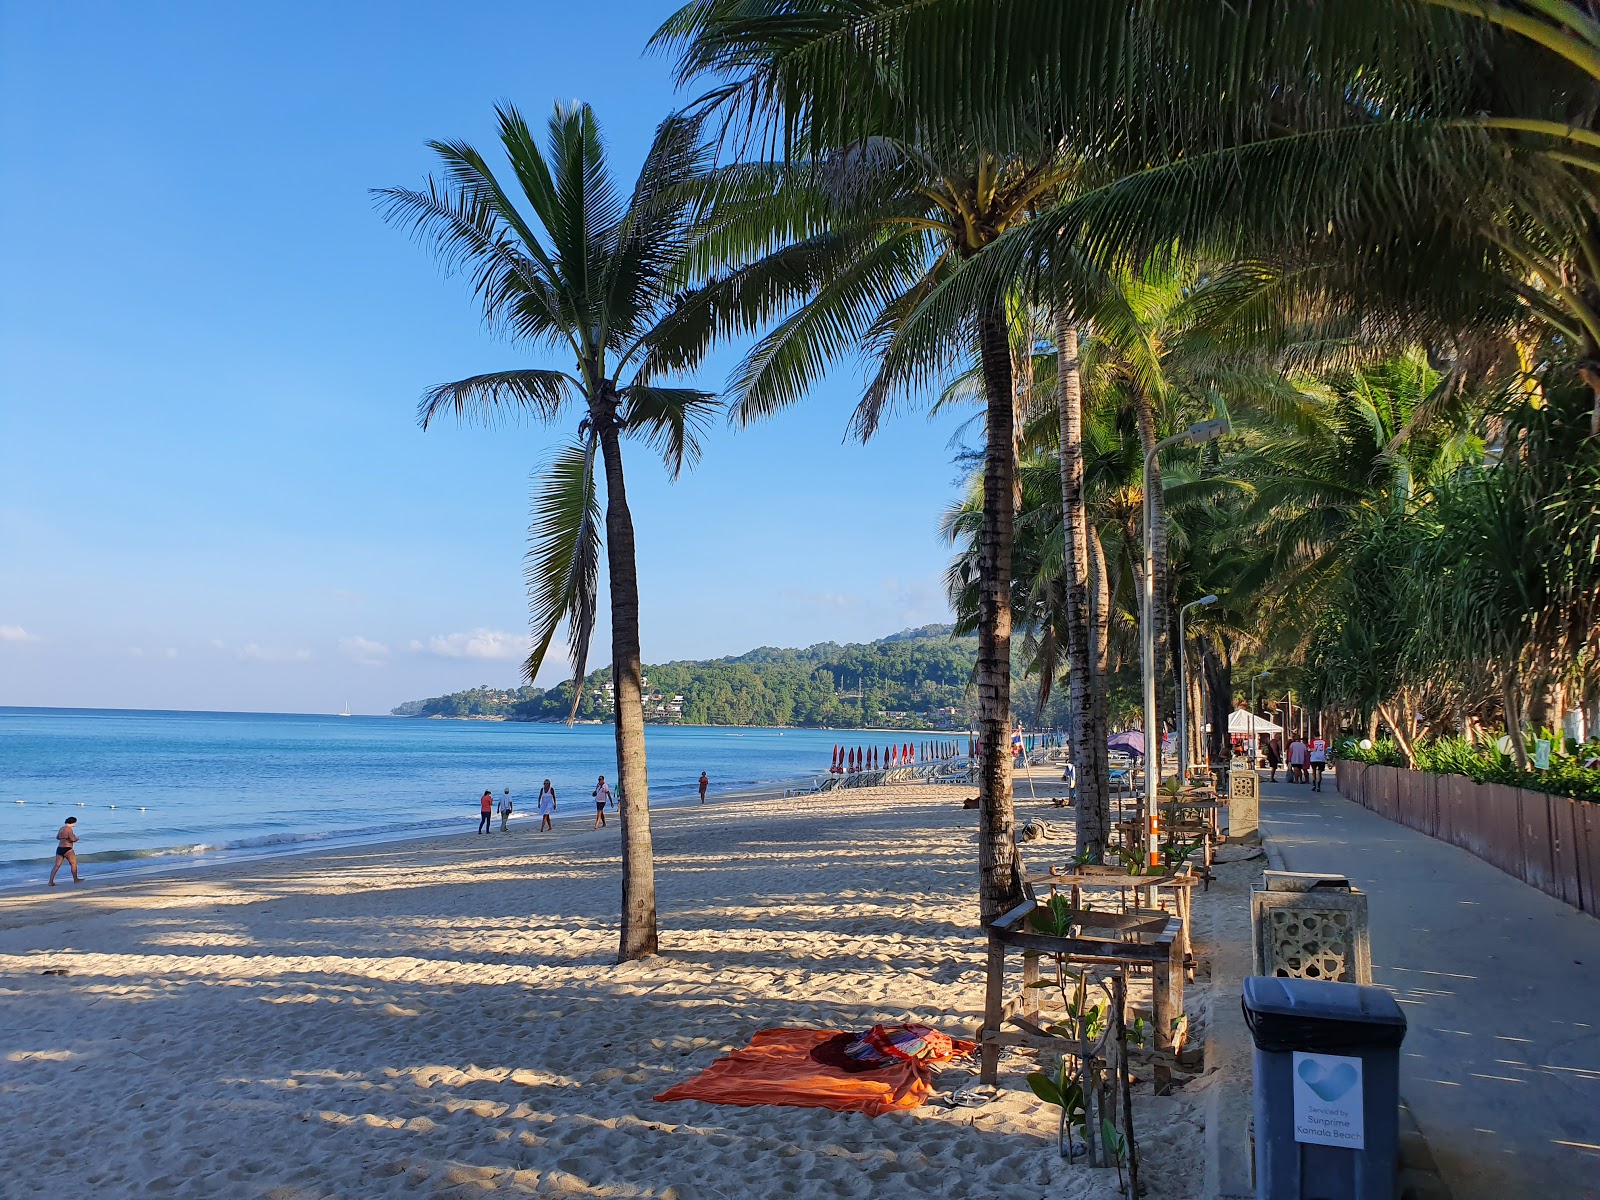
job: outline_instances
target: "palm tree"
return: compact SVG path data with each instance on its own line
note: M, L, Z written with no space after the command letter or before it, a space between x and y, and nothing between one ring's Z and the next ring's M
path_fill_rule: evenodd
M1067 169L1049 153L1003 158L970 147L938 155L892 139L873 138L835 153L785 164L740 163L719 173L712 220L718 231L705 264L724 270L679 311L675 336L709 340L773 322L735 369L728 386L734 420L748 424L802 400L834 362L866 351L875 367L851 422L851 434L869 440L892 408L962 362L976 362L984 396L986 464L978 659L975 673L980 744L980 908L987 922L1021 900L1014 853L1010 738L1010 564L1015 496L1015 377L1005 289L985 294L939 328L904 325L928 292L994 241L1061 183Z
M445 414L487 422L527 416L548 424L578 410L577 440L558 454L537 481L527 570L534 645L523 670L531 682L562 622L568 624L575 712L582 687L597 604L600 543L605 542L610 588L615 732L623 861L619 962L655 954L658 942L643 721L638 586L633 525L626 493L621 444L624 436L646 440L674 474L698 456L697 430L716 405L710 393L658 383L665 373L691 364L696 354L669 333L696 244L708 156L702 148L697 122L674 115L660 125L630 195L621 194L612 180L598 124L588 105L557 106L549 121L546 154L521 114L509 105L497 109L501 143L515 178L515 197L476 149L462 142L430 142L443 173L421 189L375 189L383 217L430 243L447 269L465 269L490 326L518 344L570 353L573 369L513 368L432 387L418 409L424 428ZM596 455L603 466L606 500L601 538Z

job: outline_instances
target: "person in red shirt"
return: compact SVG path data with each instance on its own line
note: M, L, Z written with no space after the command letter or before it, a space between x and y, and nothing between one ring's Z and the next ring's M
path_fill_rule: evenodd
M480 820L477 832L482 835L490 832L490 828L493 805L493 798L491 790L485 790L480 801Z

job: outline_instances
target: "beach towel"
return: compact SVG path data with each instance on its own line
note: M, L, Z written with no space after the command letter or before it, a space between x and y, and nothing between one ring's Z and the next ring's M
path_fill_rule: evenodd
M920 1106L932 1090L932 1068L953 1057L973 1053L975 1044L950 1038L924 1026L877 1027L865 1034L814 1029L778 1028L759 1031L747 1047L717 1060L698 1075L655 1096L657 1102L692 1099L738 1106L768 1105L823 1108L876 1115ZM862 1044L870 1045L872 1054L861 1056Z

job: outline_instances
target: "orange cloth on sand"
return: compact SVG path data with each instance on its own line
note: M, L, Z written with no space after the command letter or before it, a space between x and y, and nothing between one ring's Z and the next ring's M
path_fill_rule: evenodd
M899 1059L878 1069L851 1072L813 1059L812 1050L840 1035L834 1030L776 1028L756 1032L749 1046L715 1061L702 1073L655 1096L657 1101L694 1099L738 1106L773 1105L822 1108L873 1115L919 1107L931 1090L931 1072L927 1066L909 1059ZM971 1044L958 1043L968 1051Z

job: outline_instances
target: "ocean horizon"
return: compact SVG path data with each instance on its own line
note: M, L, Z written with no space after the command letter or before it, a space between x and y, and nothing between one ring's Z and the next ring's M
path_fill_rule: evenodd
M364 842L476 828L479 797L487 787L498 797L509 787L523 827L544 778L551 778L558 794L558 821L591 821L590 794L600 773L616 780L613 726L448 718L159 710L0 707L0 889L42 883L52 861L55 833L67 816L77 816L84 877L286 852L314 843ZM835 743L920 740L916 733L792 728L650 725L646 729L652 807L696 801L698 774L707 772L714 794L805 781L827 771Z

